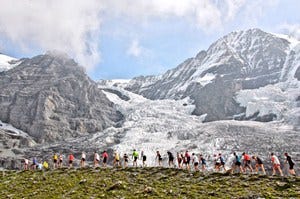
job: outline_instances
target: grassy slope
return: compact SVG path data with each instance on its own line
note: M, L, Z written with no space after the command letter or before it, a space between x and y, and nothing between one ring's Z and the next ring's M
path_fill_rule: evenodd
M120 170L114 169L83 169L73 170L63 169L51 171L24 171L4 171L0 176L0 197L3 198L100 198L252 198L263 197L267 198L280 197L286 198L290 197L295 198L300 198L300 178L290 178L270 177L255 175L231 175L214 173L208 175L204 175L200 173L188 173L184 171L174 169L158 168L129 168Z

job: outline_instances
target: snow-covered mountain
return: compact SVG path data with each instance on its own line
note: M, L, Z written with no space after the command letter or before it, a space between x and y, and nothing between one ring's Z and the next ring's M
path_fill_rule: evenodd
M149 99L182 99L189 97L194 100L195 108L192 114L199 115L207 114L205 121L212 121L229 119L267 121L278 120L283 120L290 122L296 126L300 126L300 113L299 109L300 93L300 42L297 40L284 35L273 34L264 32L258 29L251 29L246 31L233 32L216 41L205 51L201 51L193 58L188 59L177 67L168 71L164 74L156 77L138 77L131 80L127 85L122 85L128 90L140 94Z
M17 65L17 59L14 58L0 53L0 72L3 71L9 70L10 69Z

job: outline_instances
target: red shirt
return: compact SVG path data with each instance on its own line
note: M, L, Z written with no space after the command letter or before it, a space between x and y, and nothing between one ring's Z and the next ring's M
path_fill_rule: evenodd
M70 155L69 156L69 160L73 160L72 161L74 160L74 156L72 154Z
M104 152L102 155L103 158L108 158L108 156L107 152Z

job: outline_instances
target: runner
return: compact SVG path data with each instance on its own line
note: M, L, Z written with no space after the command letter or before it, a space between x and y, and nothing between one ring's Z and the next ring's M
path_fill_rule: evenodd
M158 166L161 166L162 160L162 159L161 155L159 151L157 151L156 154L156 159L158 162Z
M56 153L54 153L53 158L53 168L55 168L53 169L58 168L58 157Z
M217 154L214 154L214 162L215 168L214 166L215 171L219 171L221 166L221 161L219 157L218 158Z
M72 168L73 166L73 162L75 158L74 157L72 153L70 153L69 158L69 168Z
M245 169L249 168L251 173L253 172L253 169L251 165L251 159L250 155L249 155L244 152L242 155L243 157L244 165L243 170L245 174L247 170Z
M276 175L276 171L277 169L282 177L283 175L281 168L280 163L280 162L277 156L274 155L274 153L271 153L271 161L273 165L273 171L272 175Z
M108 159L108 153L104 150L102 154L103 162L103 167L106 168Z
M59 157L58 166L60 168L62 168L63 164L63 155L60 153Z
M37 160L34 156L33 159L31 166L31 169L34 170L37 168L38 162L37 164Z
M48 162L46 161L44 161L42 167L47 170L49 167Z
M97 168L99 166L100 156L99 155L95 150L94 155L94 168Z
M85 152L82 152L81 157L81 163L80 161L81 168L84 168L85 166L86 156Z
M128 164L128 160L129 158L127 154L125 153L123 157L124 161L124 168L127 168Z
M174 168L174 158L173 154L169 151L167 151L168 157L168 163L169 167L173 166Z
M134 148L132 156L133 160L133 168L134 166L137 167L137 160L139 156L138 152L137 152Z
M243 170L241 162L241 156L238 156L235 152L233 153L234 159L234 163L231 173L233 174L237 168L239 169L239 173L242 173L243 171Z
M120 166L120 157L118 153L116 151L114 154L114 161L113 166L116 167Z
M194 166L194 170L197 171L199 171L198 164L199 166L199 161L197 155L196 157L195 153L192 153L192 162Z
M143 166L144 167L148 166L146 164L146 160L147 158L145 154L144 155L144 151L142 151L141 153L141 157Z
M284 153L284 154L286 157L285 164L287 164L288 162L289 166L289 174L292 175L296 176L296 174L294 168L295 163L293 161L290 155L287 154L289 153Z
M25 158L24 161L24 170L28 170L29 168L28 169L29 160Z
M206 169L206 159L204 158L202 154L200 154L200 159L202 167L202 169L201 167L202 171L203 173Z
M225 163L225 160L221 153L219 153L219 157L221 165L220 168L222 167L226 173Z
M191 158L189 153L187 149L185 153L186 162L186 166L187 170L190 170L190 162Z
M262 161L259 157L255 156L252 156L252 160L253 159L256 161L255 168L257 175L259 171L259 168L261 168L264 175L266 175L266 174L263 162Z
M182 162L183 160L180 153L177 152L177 158L178 168L181 169L182 169Z

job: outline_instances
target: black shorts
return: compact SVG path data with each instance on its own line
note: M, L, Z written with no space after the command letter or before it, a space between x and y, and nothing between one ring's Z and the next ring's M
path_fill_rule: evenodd
M137 157L134 157L134 162L138 161L137 160Z
M162 161L162 158L157 159L160 161Z
M222 164L218 162L217 163L216 161L215 166L220 166Z
M64 160L59 160L60 163L64 162L62 161Z
M294 164L289 164L289 169L292 170L294 169Z
M57 163L57 159L54 159L53 162L56 163Z
M173 162L174 160L174 158L169 158L169 162Z
M225 162L221 162L221 165L224 166L225 164Z
M146 156L144 155L143 157L143 161L146 161Z
M200 163L196 162L195 161L194 166L198 166L198 164Z
M128 162L128 159L125 159L125 162Z
M85 158L80 159L83 161L85 161Z
M119 159L114 160L117 162L119 162Z
M73 160L69 160L69 164L72 164L73 162Z
M237 166L241 166L241 162L235 162L236 167Z
M107 161L107 157L104 157L103 159L103 163L106 163Z
M245 163L245 167L250 167L251 165L251 161L250 160L246 160Z
M187 164L190 164L190 157L187 157Z

